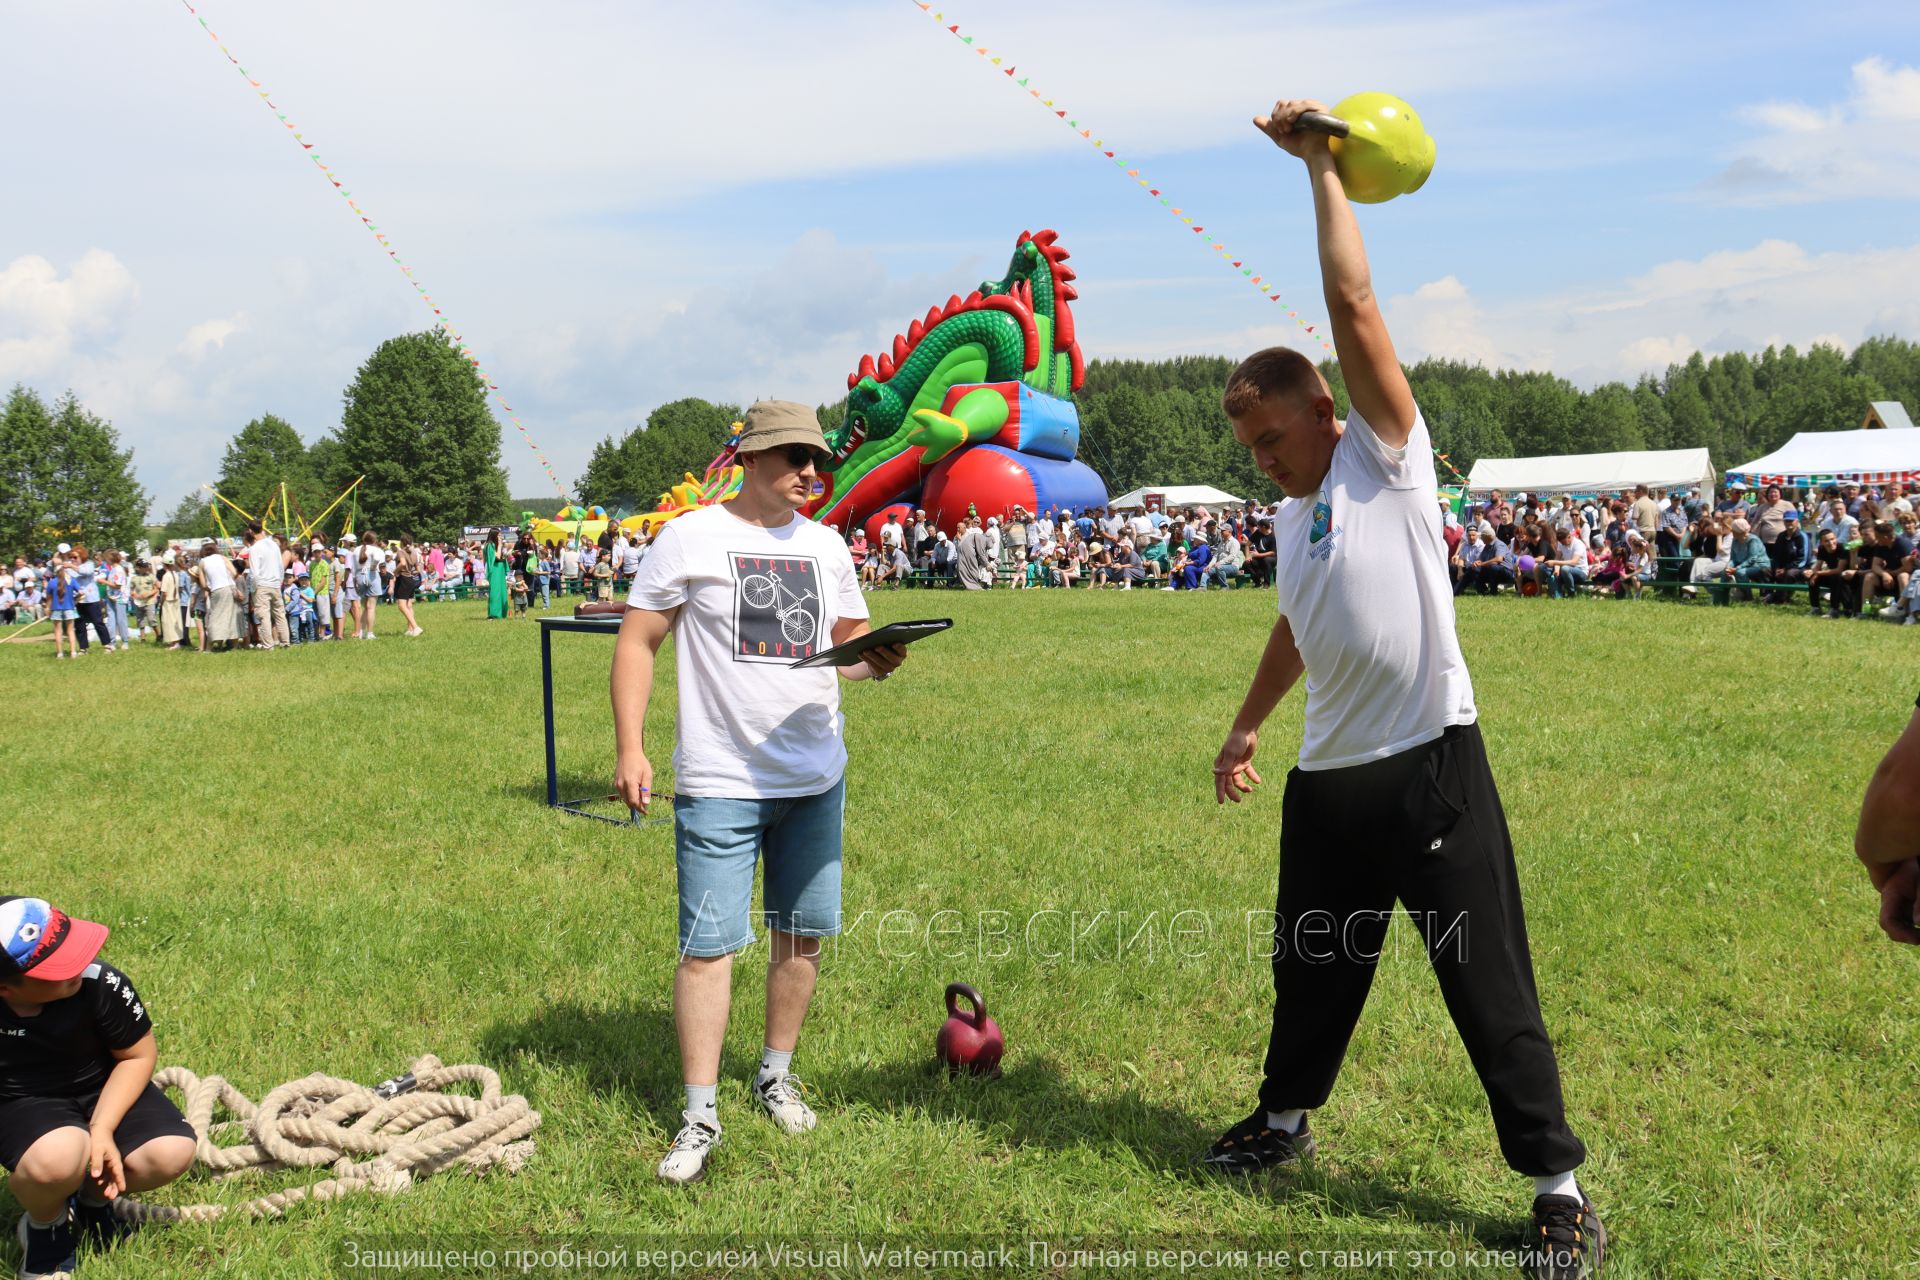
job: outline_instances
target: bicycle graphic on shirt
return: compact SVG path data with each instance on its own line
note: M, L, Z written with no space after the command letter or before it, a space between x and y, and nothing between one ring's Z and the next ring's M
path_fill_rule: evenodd
M787 642L793 645L806 645L813 641L818 623L813 610L807 607L816 597L810 588L797 596L787 587L778 570L770 568L765 572L748 576L740 584L746 603L756 609L772 611Z

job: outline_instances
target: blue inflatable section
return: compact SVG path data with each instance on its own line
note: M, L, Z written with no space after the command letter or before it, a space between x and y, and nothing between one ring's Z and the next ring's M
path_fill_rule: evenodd
M1077 512L1087 507L1105 505L1108 496L1104 482L1089 466L1077 460L1060 460L1017 453L987 443L979 448L1005 454L1026 469L1033 482L1036 513L1054 509L1071 508Z
M1077 451L1079 432L1076 408L1072 403L1037 391L1022 382L1019 386L1018 404L1019 416L1017 446L1023 453L1039 457L1064 461L1073 460Z

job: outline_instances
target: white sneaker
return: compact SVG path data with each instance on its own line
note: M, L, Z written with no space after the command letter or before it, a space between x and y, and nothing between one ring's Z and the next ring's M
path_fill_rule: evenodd
M415 627L406 631L404 634L410 637L415 637L424 634L423 628Z
M693 1111L683 1111L684 1124L658 1167L658 1177L663 1181L677 1185L684 1185L699 1181L704 1177L712 1148L719 1141L721 1130L717 1121L711 1121Z
M789 1073L784 1073L758 1079L753 1090L754 1095L782 1131L789 1134L797 1134L811 1131L817 1124L817 1116L799 1097L799 1081Z

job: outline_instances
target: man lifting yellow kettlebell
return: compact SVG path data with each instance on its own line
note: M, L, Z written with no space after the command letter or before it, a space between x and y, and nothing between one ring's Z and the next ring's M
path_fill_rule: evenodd
M1330 134L1329 147L1348 199L1364 203L1379 203L1419 190L1430 175L1436 154L1435 144L1412 107L1401 99L1382 92L1371 91L1352 94L1328 111L1308 111L1295 120L1294 127ZM1253 123L1271 135L1276 127L1269 116L1256 116Z

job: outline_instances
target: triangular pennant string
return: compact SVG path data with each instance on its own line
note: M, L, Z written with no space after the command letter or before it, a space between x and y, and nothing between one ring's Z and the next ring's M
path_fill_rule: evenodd
M570 500L570 492L561 482L544 453L535 442L490 375L484 373L482 364L457 329L447 321L441 308L433 305L431 296L419 282L413 280L413 268L400 260L390 240L359 206L336 173L313 149L286 113L279 112L262 83L240 64L189 0L182 0L183 6L207 32L214 45L258 93L259 98L299 143L305 156L340 194L393 263L401 270L420 298L440 319L439 328L453 341L488 389L493 392L509 421L525 440L561 497ZM924 11L931 4L914 1Z
M1108 150L1104 138L1096 138L1090 125L1084 125L1066 109L1059 108L1055 99L1043 96L1041 88L1029 86L1032 78L1030 74L1015 80L1016 86L1029 89L1029 94L1082 139L1089 142L1129 178L1164 206L1196 235L1209 251L1220 251L1220 261L1241 272L1270 300L1281 301L1281 293L1242 260L1231 260L1224 245L1179 207L1175 207L1161 189L1151 186L1139 167L1129 167L1129 162L1119 157L1119 146ZM959 22L949 23L946 13L930 10L931 0L912 0L916 8L931 15L948 32L983 55L988 52L986 47L975 43L976 35L962 35ZM1291 309L1286 313L1308 335L1312 336L1329 356L1334 353L1332 344ZM1003 49L1001 55L990 58L989 63L996 66L1011 58ZM1011 80L1014 76L1016 66L1007 65L1003 73Z

